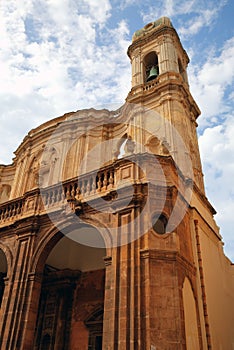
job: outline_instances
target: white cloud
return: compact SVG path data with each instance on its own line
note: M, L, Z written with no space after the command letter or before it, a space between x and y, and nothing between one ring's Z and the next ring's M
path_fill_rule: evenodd
M4 83L0 87L0 121L3 129L10 127L14 128L15 138L20 142L16 135L22 136L21 132L14 127L14 123L10 124L8 120L13 120L17 114L19 119L27 115L27 119L37 120L39 125L45 117L49 118L60 115L68 111L122 100L123 103L129 89L130 75L130 66L126 51L129 44L128 37L129 33L127 25L123 20L116 24L114 29L110 30L104 26L111 14L111 6L109 0L102 0L98 2L93 0L83 1L68 0L64 1L50 0L27 1L24 8L21 2L12 0L3 2L1 18L3 24L0 29L0 35L3 39L0 49L0 64L3 69L1 73ZM12 149L2 152L0 162L6 162L6 156L10 162ZM33 123L22 123L27 131ZM12 103L3 104L7 101Z
M216 18L220 10L220 6L216 6L211 9L202 9L191 19L187 21L186 21L185 25L184 25L179 28L178 27L178 32L181 38L183 39L199 32L202 28L207 27L208 27L215 22L214 21Z
M201 128L213 123L217 123L218 118L222 115L224 115L229 112L230 108L228 104L223 102L226 91L232 86L234 78L234 67L233 63L234 51L234 37L226 41L220 53L213 51L213 56L210 55L204 65L200 67L200 64L194 64L189 67L188 74L189 72L190 87L195 100L198 101L202 114L199 120Z
M169 17L173 20L174 17L178 17L178 15L189 15L181 21L181 25L178 29L178 33L182 39L186 38L199 32L202 28L211 26L216 19L220 11L227 2L227 0L223 0L219 1L209 0L202 2L199 0L158 0L154 6L151 5L149 8L142 10L142 18L145 23L152 21L160 17L165 16Z

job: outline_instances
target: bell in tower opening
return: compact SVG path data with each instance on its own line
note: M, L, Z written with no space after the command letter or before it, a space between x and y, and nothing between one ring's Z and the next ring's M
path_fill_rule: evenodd
M147 78L147 82L152 80L156 78L158 75L158 67L152 66L150 70L150 72Z
M145 70L145 76L146 82L148 82L156 78L159 74L158 58L155 52L149 52L151 53L147 54L144 60Z

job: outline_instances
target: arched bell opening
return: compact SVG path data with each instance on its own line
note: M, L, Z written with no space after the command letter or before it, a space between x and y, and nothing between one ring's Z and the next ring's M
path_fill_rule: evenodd
M158 57L156 53L154 52L149 52L145 57L143 62L144 64L144 81L147 82L148 82L157 78L159 74L159 68Z
M5 254L1 248L0 251L0 308L2 303L5 287L5 279L7 275L7 260Z
M100 341L102 334L102 321L99 319L99 336L96 347L89 348L90 334L90 330L87 326L87 319L90 314L90 310L96 307L104 309L105 271L104 257L106 256L105 242L97 229L93 226L85 224L76 228L72 227L54 246L51 250L45 262L36 327L34 345L34 350L44 350L43 343L46 337L48 343L46 349L59 349L64 350L78 347L95 350L100 350Z

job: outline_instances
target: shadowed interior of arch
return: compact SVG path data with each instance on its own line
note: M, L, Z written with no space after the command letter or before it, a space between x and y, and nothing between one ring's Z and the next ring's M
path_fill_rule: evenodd
M87 271L100 269L104 268L104 262L103 258L106 254L105 248L103 248L103 242L100 237L96 237L97 241L99 239L98 243L102 243L102 247L96 247L82 244L77 241L77 235L81 234L86 235L90 235L90 237L84 236L93 242L92 238L92 234L93 230L86 227L84 230L80 229L76 231L72 231L69 236L69 234L63 237L55 246L50 253L47 259L46 264L51 266L57 269L63 269L67 268L75 270Z
M1 248L0 250L0 307L1 305L1 304L5 287L5 283L4 278L6 277L7 273L7 262L5 254Z
M97 310L103 310L104 306L105 276L105 269L104 258L106 255L106 250L104 247L104 241L98 230L93 226L84 224L78 227L70 227L70 230L66 230L66 234L57 242L50 252L44 264L44 272L41 284L41 290L35 334L34 349L44 349L45 343L48 349L65 349L69 345L71 349L77 344L82 348L89 348L92 344L92 349L101 349L102 340L103 318L95 319L92 325L88 322L90 315ZM85 244L81 244L82 237L86 237ZM86 245L89 239L93 246Z

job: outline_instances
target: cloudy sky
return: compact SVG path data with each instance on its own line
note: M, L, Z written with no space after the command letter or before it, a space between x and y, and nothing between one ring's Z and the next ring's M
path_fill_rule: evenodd
M126 53L134 31L162 16L169 16L190 58L188 73L191 91L202 112L199 121L198 133L207 194L210 201L217 210L216 220L221 229L225 244L225 252L234 261L234 116L233 108L234 50L234 33L233 26L234 4L233 0L119 0L0 0L0 70L1 74L0 93L0 163L7 164L12 163L13 153L29 130L52 118L59 116L67 112L90 107L110 107L123 104L130 88L131 72L130 63Z

